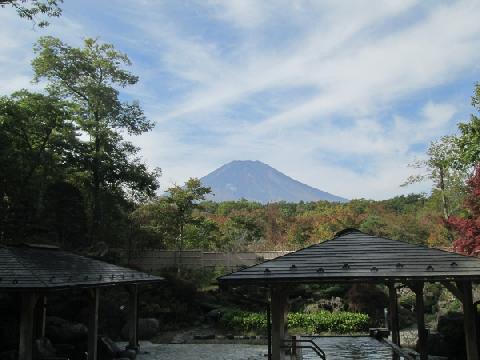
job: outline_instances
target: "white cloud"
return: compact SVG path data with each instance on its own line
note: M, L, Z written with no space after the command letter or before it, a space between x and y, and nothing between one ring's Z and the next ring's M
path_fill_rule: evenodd
M163 186L186 180L189 176L201 176L232 159L259 159L304 182L346 197L383 198L427 186L401 190L398 186L410 174L406 164L420 154L415 145L424 144L452 130L460 108L448 95L439 99L425 95L431 90L444 87L463 76L478 73L480 34L480 4L475 1L440 2L408 1L243 1L193 1L186 6L194 8L188 15L168 8L173 4L142 1L133 3L117 2L109 14L117 21L115 29L87 18L89 6L96 7L95 2L85 2L85 13L74 18L65 2L65 15L47 31L75 45L79 44L83 36L101 35L104 41L118 41L117 48L133 48L134 72L141 75L141 84L127 91L129 95L139 98L158 125L155 131L134 140L142 149L149 164L164 169ZM0 93L7 93L19 87L28 86L31 46L40 33L31 31L24 21L0 13L0 21L5 20L9 26L0 33ZM419 95L423 101L407 102ZM12 63L17 64L16 71L12 71Z

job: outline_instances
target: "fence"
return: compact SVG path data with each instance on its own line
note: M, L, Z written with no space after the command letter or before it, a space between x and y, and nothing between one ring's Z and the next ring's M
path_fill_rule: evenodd
M129 264L145 271L153 271L165 268L178 266L184 268L190 268L194 269L222 267L235 270L244 266L251 266L259 263L263 261L272 259L290 253L287 251L247 252L221 253L223 252L207 252L196 250L174 251L153 249L131 254Z

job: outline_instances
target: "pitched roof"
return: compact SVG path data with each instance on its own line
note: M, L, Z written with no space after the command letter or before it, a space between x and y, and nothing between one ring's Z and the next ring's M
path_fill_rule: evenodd
M0 247L0 290L27 290L32 289L51 290L73 287L92 287L111 286L119 284L155 282L162 281L161 277L154 276L128 268L118 266L98 260L68 252L49 246L41 246L23 245L21 246L7 246Z
M437 249L412 244L405 242L370 235L355 229L344 229L331 239L274 259L218 278L219 283L242 284L254 283L258 284L308 282L345 282L362 281L369 282L421 280L431 281L440 280L459 280L463 279L480 280L480 263L479 259Z

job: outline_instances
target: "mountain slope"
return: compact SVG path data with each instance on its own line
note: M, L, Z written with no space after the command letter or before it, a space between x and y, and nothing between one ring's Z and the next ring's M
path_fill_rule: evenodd
M327 200L334 202L345 202L347 200L304 184L291 178L266 164L259 161L240 161L236 160L222 166L201 179L202 185L211 187L214 194L211 199L218 202L230 200L238 200L243 198L249 200L264 203L282 201L290 202Z

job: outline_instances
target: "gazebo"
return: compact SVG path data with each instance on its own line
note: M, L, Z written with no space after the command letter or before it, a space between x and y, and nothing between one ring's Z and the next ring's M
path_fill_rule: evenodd
M389 307L392 341L395 346L400 346L400 337L398 317L397 286L402 285L409 287L416 294L416 306L420 360L428 359L427 348L428 333L425 328L424 313L424 283L429 282L437 282L442 284L463 304L466 351L468 360L479 360L476 308L472 297L472 283L480 281L480 260L458 254L367 234L355 229L349 228L339 232L331 239L254 266L222 276L218 280L220 284L229 286L242 285L252 285L270 287L272 325L271 326L271 360L282 360L284 355L281 349L285 344L285 326L288 310L287 304L289 289L297 284L332 283L362 283L385 284L389 290Z
M136 271L65 251L53 246L24 244L17 246L0 246L0 291L15 293L19 294L20 302L19 360L32 360L35 329L39 329L40 336L45 336L46 300L47 296L55 291L66 291L74 289L85 289L89 300L88 339L88 360L97 360L97 346L100 288L122 285L127 287L129 295L129 312L128 316L129 332L129 348L138 350L137 329L138 285L159 282L163 280L163 278Z

